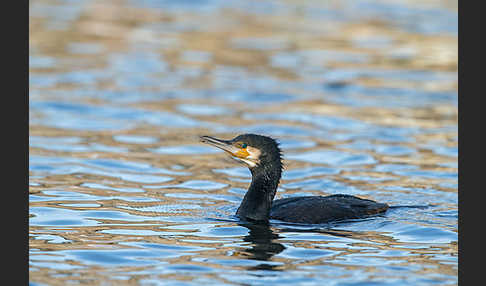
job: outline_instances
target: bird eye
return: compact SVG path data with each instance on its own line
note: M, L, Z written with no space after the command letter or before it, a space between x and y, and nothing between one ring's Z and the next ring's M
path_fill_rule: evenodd
M241 146L241 148L246 148L247 146L247 144L246 143L242 143Z

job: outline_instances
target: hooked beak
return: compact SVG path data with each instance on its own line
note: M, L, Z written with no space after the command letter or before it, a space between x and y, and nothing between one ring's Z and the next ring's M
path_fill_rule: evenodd
M231 155L235 157L240 158L242 159L247 157L250 154L245 150L234 146L230 140L223 140L208 136L201 136L199 140L203 143L205 143L223 150L227 152Z
M233 156L236 156L236 153L241 150L240 149L232 145L230 141L228 140L223 140L208 136L201 136L200 139L201 142L216 147L225 151L229 153Z
M241 148L233 145L233 140L223 140L208 136L201 136L200 139L201 142L218 148L230 154L232 157L245 163L251 168L255 167L259 162L258 156L260 155L260 151L255 149L253 154L249 152L250 147L246 148Z

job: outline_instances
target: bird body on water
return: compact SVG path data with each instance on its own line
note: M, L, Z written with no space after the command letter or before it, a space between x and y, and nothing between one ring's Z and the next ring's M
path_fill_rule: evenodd
M270 137L252 134L242 134L230 140L223 140L208 136L201 136L201 142L217 147L225 151L235 158L240 160L247 164L252 175L252 181L236 213L240 219L252 221L266 221L273 219L289 222L312 224L316 224L349 219L361 218L385 212L389 205L350 195L340 194L325 196L309 196L295 197L273 200L275 196L282 172L282 153L276 141Z

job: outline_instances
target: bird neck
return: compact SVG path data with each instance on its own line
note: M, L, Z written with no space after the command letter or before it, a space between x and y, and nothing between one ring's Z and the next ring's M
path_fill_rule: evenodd
M236 213L240 218L258 221L268 221L270 210L274 196L275 196L281 175L281 165L275 166L270 165L266 167L260 166L250 169L252 176L252 180L250 186L241 203Z

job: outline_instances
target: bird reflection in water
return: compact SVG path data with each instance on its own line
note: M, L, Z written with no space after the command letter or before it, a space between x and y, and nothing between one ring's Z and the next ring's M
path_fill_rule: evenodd
M253 223L246 223L242 222L238 224L249 229L249 233L242 239L246 242L250 242L252 246L245 250L248 259L265 261L269 261L273 256L282 252L286 247L282 244L275 241L281 237L271 229L269 224L265 223L261 223L257 224ZM277 270L278 264L261 263L261 264L254 266L248 268L251 270Z
M280 271L281 263L264 263L263 261L271 261L272 257L284 251L287 248L282 244L277 240L285 237L279 234L286 233L310 233L339 238L345 238L354 239L362 241L368 241L372 243L394 243L394 238L372 231L355 231L345 230L337 228L339 225L348 223L350 222L344 222L326 226L317 227L309 225L303 226L280 224L274 232L270 226L270 224L266 223L239 222L238 225L242 226L249 229L249 233L242 240L252 245L244 250L246 257L253 260L259 260L263 263L247 268L250 270L269 270Z

